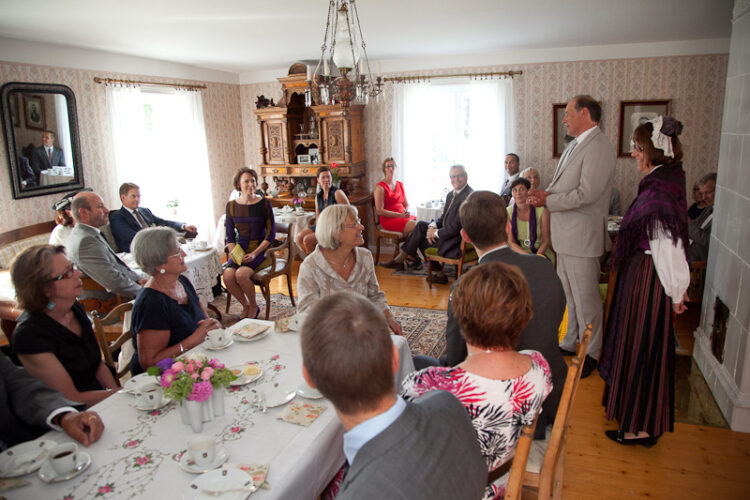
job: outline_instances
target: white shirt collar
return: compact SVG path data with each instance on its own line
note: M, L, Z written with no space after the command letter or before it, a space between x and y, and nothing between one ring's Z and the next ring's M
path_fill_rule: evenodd
M123 205L123 209L124 208L128 211L129 211L130 214L134 214L135 210L130 209L130 208Z
M583 132L576 137L577 144L579 144L596 129L599 127L595 125L589 129Z
M359 450L368 442L386 429L402 414L406 407L404 400L397 396L395 402L391 408L384 412L359 424L344 434L343 439L343 447L345 455L350 465L352 464Z

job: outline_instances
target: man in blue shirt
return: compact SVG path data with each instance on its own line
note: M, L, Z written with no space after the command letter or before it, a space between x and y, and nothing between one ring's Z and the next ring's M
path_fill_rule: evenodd
M471 422L461 403L450 392L433 391L410 403L404 402L396 393L392 377L399 367L398 351L390 339L389 328L381 312L366 298L350 292L341 292L323 298L312 307L302 328L301 340L303 359L303 374L307 382L332 402L345 430L343 448L349 467L342 481L338 496L338 500L397 498L422 499L449 498L458 500L481 499L487 478L487 466L481 454Z

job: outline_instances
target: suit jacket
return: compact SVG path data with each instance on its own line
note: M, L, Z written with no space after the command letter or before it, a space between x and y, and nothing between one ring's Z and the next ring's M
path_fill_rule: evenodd
M558 329L564 313L566 302L563 286L552 264L547 260L535 255L523 255L515 252L506 246L486 254L481 259L480 266L489 262L501 262L519 267L530 287L534 312L532 319L522 332L517 350L535 350L540 352L550 364L553 383L553 390L543 403L543 411L539 418L536 437L543 438L545 426L553 423L567 373L567 366L558 347ZM445 333L446 339L447 364L454 366L464 361L467 355L466 344L457 321L453 314L450 300L448 310L448 320Z
M462 404L451 394L444 391L433 391L412 402L408 402L405 411L387 428L360 448L344 478L337 498L341 500L394 499L433 500L438 498L476 500L482 498L487 476L487 466L482 456L472 424Z
M142 287L137 283L139 275L122 262L96 229L78 222L71 232L66 245L68 257L85 274L104 287L108 292L118 294L124 297L133 298Z
M455 194L453 190L446 196L445 207L443 213L435 222L439 231L439 237L437 241L438 254L443 257L454 258L458 257L460 250L461 237L460 236L461 224L459 214L459 208L461 204L473 190L468 184L467 184L457 197L453 198Z
M137 232L142 229L133 215L124 207L117 211L109 213L110 227L118 248L120 252L130 252L130 247L132 240ZM136 210L140 213L149 227L154 226L165 226L170 227L178 231L182 230L182 223L162 219L155 216L148 208L138 207Z
M713 206L705 208L697 218L689 221L688 226L688 233L690 240L690 246L688 250L688 259L690 262L699 261L707 261L712 223L712 219L708 218L713 216Z
M54 166L65 166L65 160L63 152L60 148L53 147L52 154L52 163L50 163L49 158L43 145L34 149L31 156L31 164L32 168L35 172L48 169Z
M558 165L551 183L547 188L549 195L546 201L546 206L551 215L551 240L554 250L559 254L583 257L600 257L609 246L610 242L607 230L607 216L610 200L611 186L615 165L615 150L597 126L570 154L564 165Z
M64 406L69 406L82 410L86 406L66 400L59 392L52 389L30 375L22 368L15 366L4 354L0 352L0 440L9 447L19 443L33 439L50 429L46 422L47 417L55 410Z
M504 184L504 187L499 195L505 199L510 199L512 196L511 190L511 186L512 182L516 179L520 177L520 173L512 176L509 176L507 180L507 184Z
M21 181L26 181L26 187L33 187L38 185L41 171L35 172L32 168L29 161L26 157L22 155L17 155L17 167L18 171Z

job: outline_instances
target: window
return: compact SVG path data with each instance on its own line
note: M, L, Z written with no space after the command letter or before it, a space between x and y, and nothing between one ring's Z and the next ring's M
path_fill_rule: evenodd
M133 182L140 186L141 194L141 206L149 208L161 218L197 225L200 234L210 241L214 231L214 217L210 183L201 98L200 93L170 89L107 87L107 97L111 115L118 186L124 182Z
M409 201L412 207L429 200L444 199L450 187L447 171L452 164L459 163L465 166L469 175L469 183L473 188L499 192L505 179L504 156L512 150L512 79L499 80L397 85L394 89L393 155L399 166L398 178L403 181Z

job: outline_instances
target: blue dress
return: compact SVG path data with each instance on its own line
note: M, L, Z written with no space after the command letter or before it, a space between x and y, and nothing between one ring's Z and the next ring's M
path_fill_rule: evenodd
M172 298L159 291L149 288L142 288L135 300L132 313L131 332L133 333L132 342L135 351L131 361L131 374L134 376L145 371L145 367L141 366L138 356L137 339L138 333L144 330L168 330L170 334L168 346L172 346L178 344L193 333L198 325L198 321L205 319L197 294L193 286L187 278L181 275L178 279L183 286L188 296L188 303L180 304Z

